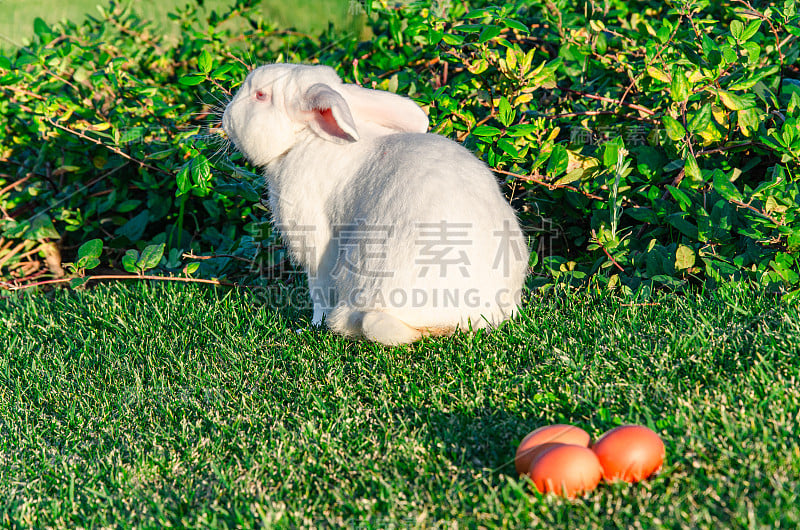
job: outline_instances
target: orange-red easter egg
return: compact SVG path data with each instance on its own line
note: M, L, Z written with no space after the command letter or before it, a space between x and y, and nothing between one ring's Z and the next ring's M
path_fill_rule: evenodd
M655 432L646 427L639 425L623 425L607 432L591 446L597 456L603 469L604 478L609 481L619 479L629 482L637 482L647 478L660 468L665 458L665 447L663 442Z
M560 424L555 424L537 429L528 434L521 442L516 452L515 459L515 466L518 473L523 474L527 473L534 458L542 449L540 446L550 443L558 443L578 445L585 447L589 445L590 437L588 433L581 429L570 425Z
M603 470L594 452L585 446L562 444L554 444L551 448L541 452L532 463L528 474L538 491L545 493L551 492L571 498L577 494L591 491L596 488L603 476Z

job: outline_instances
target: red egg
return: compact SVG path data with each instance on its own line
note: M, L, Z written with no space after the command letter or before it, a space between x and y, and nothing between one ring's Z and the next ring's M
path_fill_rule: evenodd
M538 491L542 493L554 493L571 498L577 494L591 491L596 488L603 476L603 470L597 457L592 450L584 446L563 444L552 444L551 448L542 451L532 463L528 474Z
M588 433L581 429L570 425L560 424L555 424L537 429L528 434L521 442L516 452L515 459L515 466L518 473L522 475L527 473L533 460L542 449L541 445L556 443L579 445L585 447L589 446L590 438Z
M640 425L623 425L607 432L591 446L602 466L604 478L609 481L620 479L629 482L637 482L650 476L662 466L665 456L665 447L663 442L657 434L648 428Z

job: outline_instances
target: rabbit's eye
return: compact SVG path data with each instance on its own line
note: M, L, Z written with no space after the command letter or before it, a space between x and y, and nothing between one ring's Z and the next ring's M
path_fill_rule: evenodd
M261 90L257 90L255 93L255 98L260 101L265 101L269 100L269 95L265 92Z

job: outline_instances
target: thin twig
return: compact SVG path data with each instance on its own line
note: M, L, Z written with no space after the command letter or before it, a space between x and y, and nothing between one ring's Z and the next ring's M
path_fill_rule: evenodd
M591 99L602 101L609 103L616 104L620 104L620 102L611 98L606 97L566 88L566 91ZM655 112L647 108L637 104L627 103L622 102L621 105L643 112L648 115L655 115Z
M114 153L140 165L141 166L167 175L171 175L171 173L142 161L131 156L117 148L108 145L99 140L86 135L81 132L59 124L51 118L47 116L46 120L52 125L69 133L108 149Z
M491 168L494 172L514 177L527 182L531 182L542 185L551 190L562 188L580 193L589 198L602 201L606 201L606 198L581 190L573 186L567 185L559 185L546 182L542 179L541 175L532 174L527 176L495 168Z
M34 176L35 174L31 172L24 177L8 185L0 190L0 196L3 196L7 192L11 190L17 186L22 184Z
M205 256L200 255L196 255L192 252L187 253L183 253L181 257L185 259L207 260L211 259L222 258L228 258L241 261L250 264L254 264L255 261L238 256L227 254L216 254Z
M760 216L770 221L776 225L780 225L784 224L778 221L778 220L756 208L751 205L735 199L729 199L731 203L739 207L751 210L751 211Z
M592 229L591 232L594 239L598 245L601 249L611 261L621 272L625 272L624 268L616 261L614 257L610 254L599 240L594 229Z

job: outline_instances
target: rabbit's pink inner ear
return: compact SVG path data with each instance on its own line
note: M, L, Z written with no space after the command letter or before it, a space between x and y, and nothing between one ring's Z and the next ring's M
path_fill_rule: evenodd
M325 139L338 143L349 142L353 142L359 139L358 135L354 128L348 125L347 121L337 117L334 109L330 108L324 108L320 109L313 109L307 115L310 128Z
M346 102L342 96L325 84L315 84L306 93L301 108L305 107L304 118L312 130L326 140L338 143L358 141L359 136Z
M339 125L331 108L327 108L316 111L321 128L330 135L350 141L356 140L351 135L343 130Z

